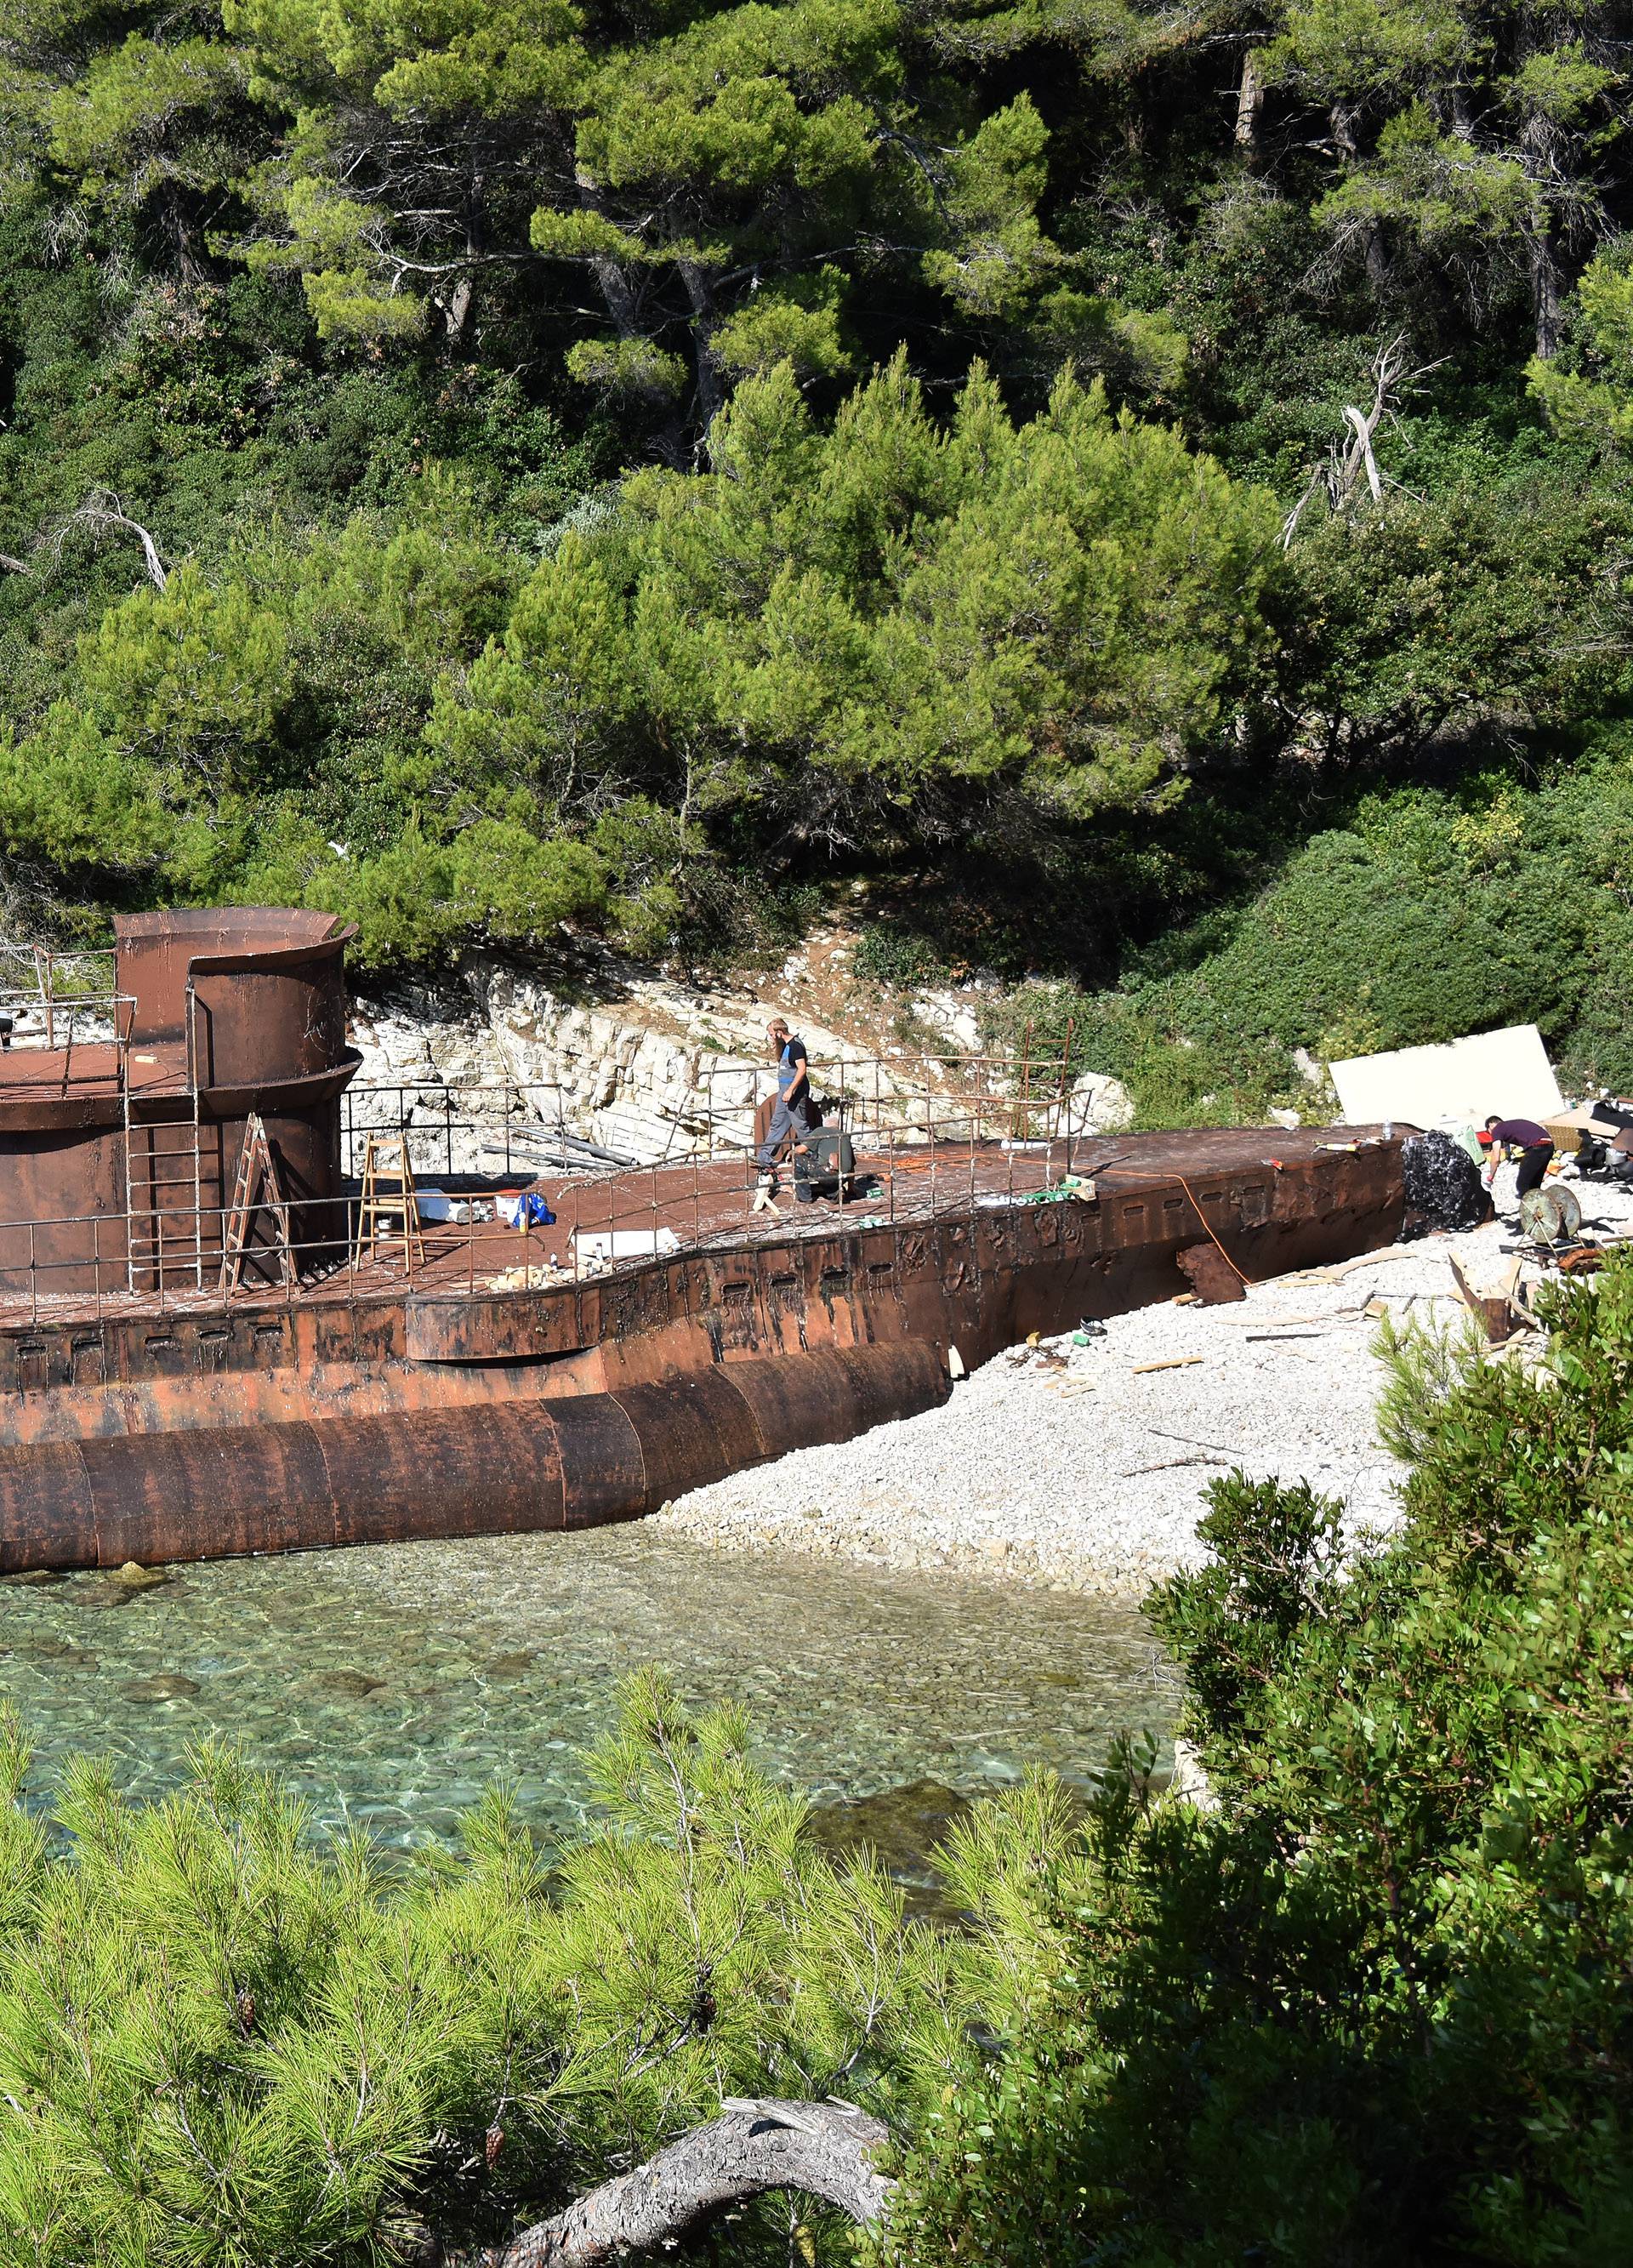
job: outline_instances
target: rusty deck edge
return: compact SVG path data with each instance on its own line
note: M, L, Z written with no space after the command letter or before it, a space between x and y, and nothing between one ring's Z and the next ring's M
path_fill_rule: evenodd
M585 1528L636 1519L687 1491L814 1441L833 1442L937 1405L951 1392L946 1367L929 1348L900 1344L747 1363L618 1391L481 1408L424 1409L399 1417L328 1419L50 1443L0 1452L0 1574L174 1562L375 1543Z

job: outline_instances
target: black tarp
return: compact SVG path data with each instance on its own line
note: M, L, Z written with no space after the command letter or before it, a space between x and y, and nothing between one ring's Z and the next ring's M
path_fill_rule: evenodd
M1403 1145L1402 1160L1407 1234L1422 1233L1431 1229L1461 1230L1475 1227L1490 1217L1492 1208L1478 1167L1460 1143L1444 1132L1433 1130L1409 1138Z

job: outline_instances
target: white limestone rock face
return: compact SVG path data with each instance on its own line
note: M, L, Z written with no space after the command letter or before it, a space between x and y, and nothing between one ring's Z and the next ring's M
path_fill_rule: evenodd
M1126 1131L1133 1123L1134 1103L1125 1086L1107 1073L1085 1072L1073 1083L1069 1106L1073 1135L1110 1134Z
M976 1012L959 993L951 991L928 991L911 1000L909 1010L917 1021L943 1036L950 1047L963 1053L975 1054L982 1051L982 1035Z
M799 968L778 973L773 997L744 988L692 989L597 946L577 945L555 964L523 965L477 954L465 956L453 976L436 984L401 984L356 1001L351 1037L364 1057L357 1087L407 1089L401 1099L355 1100L352 1120L389 1125L400 1106L416 1136L416 1161L449 1165L448 1116L479 1122L474 1136L452 1145L452 1171L491 1170L525 1160L526 1127L558 1129L621 1156L649 1161L749 1146L754 1106L775 1085L763 1036L769 1017L780 1009L797 1021L820 1071L819 1089L841 1084L845 1064L859 1066L850 1083L862 1123L890 1126L905 1140L923 1138L925 1088L955 1091L967 1083L961 1067L894 1046L886 1064L878 1035L829 1028L798 1006ZM980 1052L981 1027L967 993L923 992L911 1009L952 1057ZM1075 1082L1069 1105L1073 1133L1115 1131L1129 1123L1129 1098L1115 1080L1089 1072ZM931 1114L949 1136L968 1130L969 1120L952 1108Z
M413 1164L422 1176L502 1170L506 1162L504 1138L506 1123L526 1115L503 1089L511 1073L469 988L457 981L441 987L404 983L379 995L359 995L353 1002L349 1036L364 1060L343 1106L349 1137L343 1163L354 1174L360 1170L364 1135L371 1130L388 1134L405 1130L410 1137Z

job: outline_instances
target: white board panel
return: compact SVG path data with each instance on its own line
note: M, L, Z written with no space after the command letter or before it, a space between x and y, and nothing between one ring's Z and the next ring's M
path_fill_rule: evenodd
M572 1230L571 1234L574 1248L580 1261L597 1259L608 1262L666 1255L679 1249L679 1240L673 1230L666 1226L656 1229L604 1231Z
M1346 1122L1362 1123L1390 1120L1431 1128L1447 1122L1481 1125L1490 1113L1543 1120L1559 1116L1563 1101L1536 1026L1525 1025L1466 1037L1451 1042L1406 1049L1331 1063L1329 1069Z

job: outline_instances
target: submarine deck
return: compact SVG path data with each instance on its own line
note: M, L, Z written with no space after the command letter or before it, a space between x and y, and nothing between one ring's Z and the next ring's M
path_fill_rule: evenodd
M407 1257L398 1232L379 1250L335 1258L289 1285L276 1280L274 1252L252 1247L243 1284L224 1290L209 1263L205 1282L127 1290L122 1263L107 1264L106 1289L52 1293L43 1263L30 1291L0 1295L0 1330L48 1319L53 1325L244 1307L302 1307L401 1300L405 1291L452 1297L538 1289L628 1275L662 1256L764 1244L1037 1204L1069 1174L1094 1182L1102 1199L1178 1183L1205 1204L1211 1178L1257 1169L1305 1178L1339 1156L1379 1144L1379 1127L1335 1128L1193 1130L1025 1142L912 1140L857 1145L855 1189L847 1204L828 1197L800 1204L785 1178L776 1211L753 1210L754 1170L744 1156L688 1159L604 1173L541 1174L531 1185L546 1194L557 1219L526 1234L492 1219L424 1224L422 1251ZM612 1234L630 1242L607 1258L573 1260L588 1238Z

